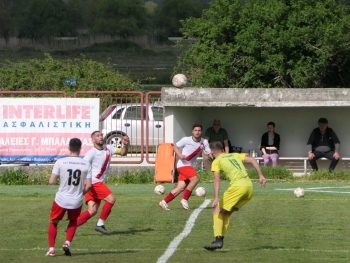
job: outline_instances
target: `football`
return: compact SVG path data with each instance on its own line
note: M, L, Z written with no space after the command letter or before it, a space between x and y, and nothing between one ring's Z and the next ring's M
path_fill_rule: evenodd
M295 197L299 197L297 198L301 197L305 197L304 196L305 193L303 188L297 187L299 188L294 189L294 193Z
M160 195L164 194L165 190L165 187L162 185L157 185L154 189L154 193L158 195Z
M197 187L195 191L196 196L202 197L206 195L206 191L204 187Z
M173 76L172 81L172 85L178 88L184 87L187 83L187 77L183 74L177 74Z

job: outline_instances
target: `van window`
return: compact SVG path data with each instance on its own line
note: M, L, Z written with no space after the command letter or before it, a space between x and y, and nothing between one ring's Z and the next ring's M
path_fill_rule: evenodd
M118 110L117 111L113 116L112 119L120 119L123 111L125 108L121 108Z
M163 108L161 107L154 107L156 106L152 107L152 109L154 121L163 121Z
M141 106L131 106L129 107L128 107L124 116L124 119L135 120L141 120ZM147 108L143 107L143 118L145 121L146 117L146 109Z

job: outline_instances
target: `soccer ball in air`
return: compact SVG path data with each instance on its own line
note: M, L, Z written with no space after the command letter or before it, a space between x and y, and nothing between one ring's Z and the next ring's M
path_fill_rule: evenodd
M164 194L165 190L165 187L162 185L157 185L154 189L154 193L158 195L160 195Z
M173 76L172 81L172 85L179 88L184 87L187 83L187 77L183 74L177 74Z
M299 187L295 189L294 188L294 193L295 197L299 197L297 198L301 197L304 197L304 189Z
M204 187L197 187L195 191L196 196L202 197L206 195L206 191Z

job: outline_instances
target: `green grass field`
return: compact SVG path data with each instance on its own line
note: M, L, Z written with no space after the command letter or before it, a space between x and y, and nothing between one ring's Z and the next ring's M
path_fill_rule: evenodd
M191 233L184 239L168 262L275 262L350 262L350 184L341 182L302 182L269 182L266 188L260 188L255 181L255 196L241 211L233 216L223 250L214 252L205 251L202 247L212 241L212 217L210 208L204 209L200 214ZM117 204L113 210L106 226L113 232L111 236L102 236L93 229L98 217L93 218L85 225L79 228L72 246L73 258L68 258L62 255L60 248L64 240L64 229L67 221L61 222L57 239L56 257L50 258L44 256L47 249L47 226L51 204L56 187L48 186L8 186L0 185L0 262L155 262L165 251L169 244L183 229L193 210L203 202L204 198L192 197L190 201L191 211L181 209L178 198L170 204L171 211L162 211L157 204L160 198L153 193L154 185L109 185L117 196ZM306 193L305 198L295 198L291 191L275 190L293 188L298 186L305 187ZM207 199L212 197L212 184L204 184L208 191ZM314 189L312 193L306 189L317 187L323 189ZM172 185L167 185L168 191Z

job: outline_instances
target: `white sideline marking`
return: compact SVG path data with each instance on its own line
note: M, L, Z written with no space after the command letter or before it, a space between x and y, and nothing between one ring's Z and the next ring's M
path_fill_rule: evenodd
M350 192L337 191L323 190L324 189L349 189L350 187L350 186L328 186L324 187L318 187L304 188L305 192L327 193L344 194L350 194ZM278 188L273 190L282 191L292 191L296 188Z
M194 225L197 218L203 209L207 207L210 203L211 201L212 200L208 199L201 204L201 206L194 210L186 223L184 230L176 237L172 240L167 249L162 256L158 258L157 263L166 263L168 259L172 256L183 239L187 237L190 233Z

